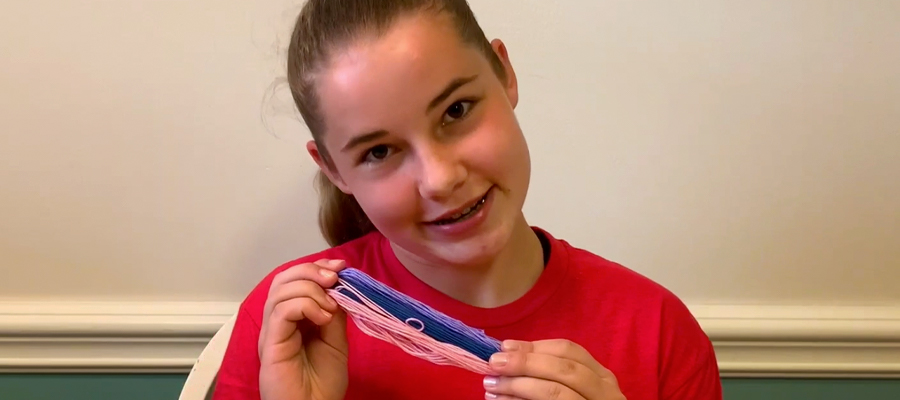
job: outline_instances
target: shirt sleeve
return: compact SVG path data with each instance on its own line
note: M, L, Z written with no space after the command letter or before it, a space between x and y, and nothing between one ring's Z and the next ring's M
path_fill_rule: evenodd
M260 400L259 385L259 377L260 363L257 345L260 333L260 327L244 307L240 308L216 381L215 388L211 400Z
M709 351L705 357L705 361L700 363L684 381L671 392L663 396L662 399L669 400L685 400L689 399L704 400L723 400L721 384L716 359L712 351Z
M660 400L722 400L723 396L718 364L712 343L699 324L684 304L673 295L665 301L662 315L660 353Z

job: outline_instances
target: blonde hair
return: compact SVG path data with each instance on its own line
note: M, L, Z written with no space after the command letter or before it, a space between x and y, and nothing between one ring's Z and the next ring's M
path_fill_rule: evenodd
M420 12L430 11L437 15L449 16L463 42L479 49L488 60L497 76L505 81L506 75L504 67L485 36L466 0L309 0L303 7L296 22L288 50L287 65L287 76L293 99L304 121L310 130L323 160L328 168L335 168L322 140L326 125L319 111L314 79L315 73L327 63L331 52L341 46L345 46L365 35L383 35L399 17ZM316 180L320 199L319 222L320 229L329 246L337 246L377 230L354 197L343 192L333 185L323 172L319 170Z

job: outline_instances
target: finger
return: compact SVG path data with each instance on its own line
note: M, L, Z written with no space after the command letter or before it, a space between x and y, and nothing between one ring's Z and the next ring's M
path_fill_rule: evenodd
M499 394L492 393L490 392L486 392L485 395L485 399L492 400L525 400L518 397Z
M519 398L526 400L585 400L585 397L568 387L558 382L542 379L530 377L501 377L486 377L484 380L484 386L486 393L485 399Z
M346 268L348 266L344 260L334 259L321 259L313 263L326 271L331 271L337 273ZM328 272L322 272L326 274Z
M314 282L319 286L323 288L328 288L334 286L338 279L335 269L343 268L346 264L340 260L320 260L315 263L306 263L297 265L289 268L279 273L274 277L269 289L268 297L264 307L263 318L263 325L265 325L267 316L271 313L271 308L280 301L285 299L273 300L273 297L280 291L282 286L295 281L309 281ZM328 268L323 267L322 265L328 266Z
M560 339L554 339L552 340L542 340L533 342L509 340L503 342L502 347L503 351L517 352L515 351L538 353L550 355L560 358L572 360L587 367L599 376L605 378L611 376L611 372L597 361L588 351L578 344L568 340Z
M265 306L264 315L269 315L273 307L282 302L295 298L308 297L312 299L322 308L332 313L337 312L338 308L338 304L333 298L326 294L326 291L316 283L308 280L300 280L288 282L274 289L270 294Z
M503 352L494 354L490 360L490 366L499 376L536 378L540 380L545 380L560 384L586 398L592 398L602 392L601 379L594 371L582 364L572 360L551 355L533 352L518 351L509 353Z
M323 259L312 263L305 263L290 267L282 271L273 278L272 287L275 287L287 282L297 280L311 280L326 288L332 287L338 280L337 272L346 267L346 263L341 260L331 260Z
M297 328L298 321L308 320L317 325L321 326L326 324L333 319L333 314L324 310L312 299L308 297L300 297L287 300L276 304L271 313L268 323L265 327L264 339L263 342L264 346L272 346L286 341L299 332Z

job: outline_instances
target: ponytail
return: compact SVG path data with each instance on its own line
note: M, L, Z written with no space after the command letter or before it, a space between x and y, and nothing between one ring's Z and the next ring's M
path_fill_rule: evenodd
M330 181L321 170L317 172L316 181L320 199L319 222L320 231L328 244L333 247L337 246L361 237L376 230L354 197L343 192Z

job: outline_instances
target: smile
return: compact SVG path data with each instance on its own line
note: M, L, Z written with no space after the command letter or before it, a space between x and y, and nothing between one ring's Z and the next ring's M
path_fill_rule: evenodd
M483 207L490 192L490 189L488 192L473 204L457 213L445 218L440 219L430 223L432 224L437 225L447 225L457 223L463 221L476 214Z

